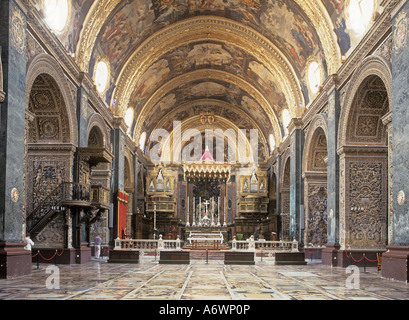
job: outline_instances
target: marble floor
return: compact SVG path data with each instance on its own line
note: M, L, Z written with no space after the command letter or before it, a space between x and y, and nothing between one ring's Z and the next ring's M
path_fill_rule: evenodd
M318 261L313 261L303 266L276 266L273 261L265 257L262 262L259 258L254 266L225 265L222 260L212 260L208 262L200 260L193 260L190 265L159 265L152 256L141 257L139 264L111 264L105 259L93 259L90 263L82 265L60 265L56 266L44 264L37 265L33 264L32 274L14 279L0 279L0 300L170 300L319 300L409 300L409 284L383 279L375 268L359 269L359 273L347 273L346 269L324 266Z

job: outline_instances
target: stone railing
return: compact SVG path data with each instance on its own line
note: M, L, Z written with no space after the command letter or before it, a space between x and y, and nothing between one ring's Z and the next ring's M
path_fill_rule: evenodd
M158 240L138 239L118 239L120 238L115 239L115 243L114 250L141 250L145 251L166 250L181 250L182 244L181 246L182 241L178 238L177 240L163 240L161 236Z
M235 239L232 240L232 251L256 251L258 250L280 252L280 251L295 252L299 252L298 245L298 241L259 241L261 240L256 241L251 238L249 240L243 241L239 241Z

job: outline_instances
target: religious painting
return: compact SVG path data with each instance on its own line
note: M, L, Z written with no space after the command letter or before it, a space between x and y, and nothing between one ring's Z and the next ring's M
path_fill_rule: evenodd
M400 53L405 46L407 41L408 22L409 20L407 17L407 12L408 11L404 10L399 13L399 14L395 20L394 30L393 35L393 50L394 54L396 54Z
M256 61L251 61L247 72L249 76L255 80L261 87L268 97L270 102L275 106L278 107L277 111L280 111L284 107L286 107L286 100L284 95L278 88L276 84L277 82L276 78L273 75L265 66L260 63Z
M11 36L10 39L11 43L16 50L19 54L23 54L25 50L26 46L26 35L25 28L26 22L24 17L20 10L17 7L13 6L12 9L12 14L10 17L10 32Z
M362 38L367 27L372 21L376 13L377 8L380 4L380 0L360 0L362 1L354 0L347 1L341 0L322 0L323 3L331 19L334 26L334 30L337 36L339 47L343 56L347 56L352 48L356 46Z
M156 62L151 66L148 69L142 76L139 81L131 99L132 103L138 103L142 100L147 97L154 92L154 90L160 86L168 76L170 72L168 61L163 59Z
M345 18L344 14L345 8L345 1L341 0L322 0L323 3L331 19L334 26L334 30L337 36L338 42L342 55L345 55L351 46L351 39L349 34L347 30Z
M253 28L271 40L284 54L293 65L296 72L301 76L308 58L313 55L322 58L322 48L317 35L311 23L296 3L277 0L155 0L148 2L141 0L130 0L120 2L99 33L91 59L89 70L93 70L93 66L100 56L107 56L111 65L111 83L106 96L109 104L115 81L121 67L142 41L146 40L149 36L172 23L200 14L208 14L230 18ZM251 58L244 50L218 43L202 43L186 44L165 54L159 59L166 59L171 72L169 76L174 76L194 69L206 67L219 68L239 76L250 76L245 70ZM273 104L279 106L284 103L282 94L274 85L267 89L266 83L261 84L273 98Z

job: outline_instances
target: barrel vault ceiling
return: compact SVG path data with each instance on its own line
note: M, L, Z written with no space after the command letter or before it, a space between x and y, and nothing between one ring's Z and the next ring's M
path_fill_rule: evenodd
M348 24L348 6L352 0L133 0L113 1L109 0L60 0L68 3L67 22L63 29L55 33L83 71L94 77L98 62L106 62L109 76L100 96L116 116L124 116L129 108L133 110L132 121L128 123L132 137L137 141L144 131L148 137L157 126L171 130L173 121L184 121L204 113L213 114L215 120L229 121L239 128L246 129L257 128L268 149L269 136L273 136L277 146L284 138L289 117L300 117L316 93L309 84L308 69L313 61L318 66L321 83L329 75L337 71L343 58L360 39ZM36 0L36 8L45 15L46 0Z

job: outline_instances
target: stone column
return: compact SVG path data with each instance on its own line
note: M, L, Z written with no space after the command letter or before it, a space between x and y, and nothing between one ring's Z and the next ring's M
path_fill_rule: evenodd
M327 169L327 214L328 212L327 224L328 242L322 252L322 262L326 265L337 265L336 257L336 253L340 247L339 242L339 209L340 211L339 204L340 191L339 186L340 160L337 152L338 138L338 131L341 107L340 100L340 93L335 87L334 78L331 84L334 88L328 90L328 107L327 124L328 128L327 147L328 156Z
M116 204L118 203L117 199L117 195L118 191L123 191L125 183L124 180L124 176L125 158L124 154L125 150L125 139L127 128L123 118L115 118L114 123L114 127L113 131L111 135L111 142L113 146L114 159L112 165L113 166L112 171L113 171L111 187L111 198L113 205L113 215L111 215L112 222L108 225L112 226L111 234L110 239L112 241L121 235L117 234L117 211Z
M393 148L392 153L393 164L392 193L393 219L392 226L393 230L392 239L392 243L387 247L388 251L382 256L382 276L386 278L407 282L409 279L409 173L407 164L409 155L409 129L408 125L409 121L409 111L408 107L409 101L407 76L409 72L409 66L407 62L409 55L409 44L407 40L408 27L409 23L409 3L406 1L391 14L392 20L392 29L393 43L391 55L392 67L392 141Z
M303 241L302 233L303 231L303 225L304 213L302 209L304 202L303 180L302 175L302 159L304 143L304 132L302 129L302 123L301 119L293 118L288 127L291 141L290 148L290 239L296 238L299 243Z
M0 4L0 46L2 50L1 60L2 68L1 83L0 108L0 162L2 166L0 174L0 278L11 278L31 273L31 252L24 250L24 239L26 231L24 227L24 176L25 123L26 69L26 14L15 0L2 0Z

